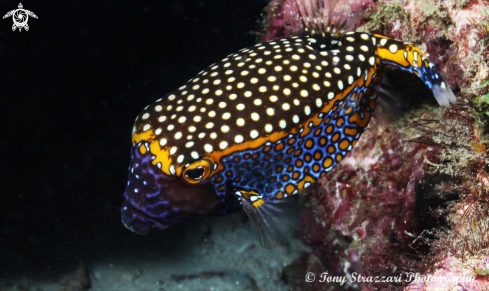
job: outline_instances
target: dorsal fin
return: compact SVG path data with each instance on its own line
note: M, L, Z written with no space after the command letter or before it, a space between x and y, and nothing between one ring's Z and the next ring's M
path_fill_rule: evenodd
M313 34L321 34L330 33L335 38L339 38L346 32L352 30L363 15L363 11L351 11L350 6L345 3L337 4L342 1L324 0L296 0L297 8L306 33Z

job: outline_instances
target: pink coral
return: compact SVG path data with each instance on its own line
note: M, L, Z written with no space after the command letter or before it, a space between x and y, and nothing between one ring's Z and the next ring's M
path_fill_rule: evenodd
M429 178L426 172L425 157L436 155L438 148L419 143L406 142L410 137L403 128L405 124L401 123L394 127L382 132L368 130L346 159L323 179L311 196L306 196L305 201L306 205L320 205L314 211L321 224L308 217L303 218L302 225L304 241L313 247L313 252L321 259L327 270L334 274L347 276L353 272L357 272L363 275L382 275L391 274L401 271L400 267L404 266L405 257L398 255L409 251L409 245L412 241L411 233L418 233L418 215L415 202L417 190L425 186ZM363 284L363 290L371 290L371 284Z

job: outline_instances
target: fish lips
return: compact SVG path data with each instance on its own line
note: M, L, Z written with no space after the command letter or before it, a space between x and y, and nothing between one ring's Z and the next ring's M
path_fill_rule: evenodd
M161 229L166 229L169 225L164 224L146 214L132 205L126 200L123 203L121 211L122 221L125 227L134 232L141 235L149 233L152 228Z

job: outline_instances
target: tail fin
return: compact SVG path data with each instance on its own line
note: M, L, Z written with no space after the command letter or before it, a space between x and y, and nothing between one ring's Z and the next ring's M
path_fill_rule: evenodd
M420 50L420 49L412 44L387 38L379 35L375 35L378 43L377 50L377 54L387 68L399 69L417 75L433 93L438 103L442 106L447 107L456 102L456 97L450 89L445 79L437 68Z

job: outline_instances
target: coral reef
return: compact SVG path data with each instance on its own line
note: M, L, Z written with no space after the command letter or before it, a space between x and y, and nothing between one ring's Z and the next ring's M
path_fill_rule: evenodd
M357 29L415 43L442 71L459 99L458 104L449 110L425 105L408 113L405 117L379 131L374 128L367 131L343 163L325 177L317 187L302 196L303 202L311 211L301 221L303 240L311 249L289 267L288 278L300 290L451 290L457 286L465 290L489 290L487 275L489 244L488 228L489 212L488 192L489 186L488 126L489 114L489 49L489 3L482 1L412 1L374 1L350 2L351 11L365 9L363 19L357 24ZM297 11L297 0L273 0L268 7L263 41L297 34L303 30ZM327 271L329 275L350 276L347 284L329 283L306 283L304 279L305 270L317 272ZM401 275L405 279L400 283L365 283L351 282L354 271L363 275ZM474 280L468 282L413 282L406 279L410 272L425 276L455 277L465 275ZM423 84L406 84L394 83L404 98L418 97L410 104L419 104L432 97L422 96L415 90Z

